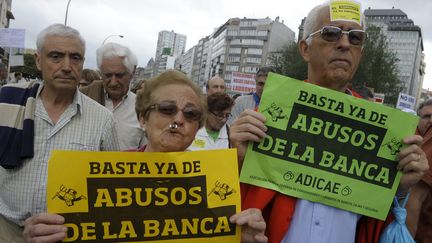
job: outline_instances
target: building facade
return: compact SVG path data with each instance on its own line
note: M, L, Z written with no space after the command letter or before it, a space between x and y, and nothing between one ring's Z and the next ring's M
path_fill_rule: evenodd
M10 19L14 19L14 17L11 11L12 0L0 0L0 28L9 28L10 23ZM6 63L8 58L9 53L8 55L7 49L0 46L0 61L4 63Z
M420 99L425 69L423 49L423 42L421 28L413 23L404 12L399 9L373 9L369 8L364 11L366 19L367 26L374 25L380 27L382 33L387 37L389 49L394 52L398 60L397 64L399 72L398 77L403 83L403 92L414 97L419 101Z
M207 81L212 77L217 75L225 79L229 92L232 75L234 72L250 74L255 74L260 66L268 65L270 54L279 50L284 46L295 40L295 33L282 22L280 22L278 17L274 20L267 17L262 19L242 18L232 18L218 28L209 36L200 40L198 44L194 46L195 50L194 58L190 75L191 79L198 83L200 87L204 87Z
M188 75L190 77L192 73L193 65L193 59L195 54L196 48L196 46L195 46L191 48L177 59L175 63L175 68L182 71Z
M176 58L180 57L185 51L186 43L186 35L180 34L173 31L168 31L164 30L164 31L159 32L155 58L154 75L157 75L168 69L173 69L175 64L174 62Z

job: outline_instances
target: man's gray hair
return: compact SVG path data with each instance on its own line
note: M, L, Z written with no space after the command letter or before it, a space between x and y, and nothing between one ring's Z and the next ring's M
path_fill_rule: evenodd
M329 8L330 6L329 7L330 2L328 1L319 5L318 5L311 10L308 14L304 23L304 26L302 40L305 40L309 46L311 44L311 40L310 38L306 39L309 35L317 30L319 23L318 23L320 15L319 16L320 11L324 8ZM364 31L366 28L365 16L362 12L360 17L363 29Z
M429 99L425 101L420 104L417 110L417 115L419 115L420 117L420 112L422 108L428 106L432 106L432 99Z
M37 37L37 41L36 44L37 48L37 52L41 54L43 47L45 41L48 36L57 36L74 38L78 39L84 48L84 53L85 51L85 41L77 30L69 26L67 26L63 24L54 24L47 27L40 32Z
M123 59L123 64L126 68L128 70L129 74L133 74L134 71L137 65L137 58L133 52L127 47L116 43L107 43L97 49L96 53L97 57L97 65L100 71L101 69L103 58L122 57Z

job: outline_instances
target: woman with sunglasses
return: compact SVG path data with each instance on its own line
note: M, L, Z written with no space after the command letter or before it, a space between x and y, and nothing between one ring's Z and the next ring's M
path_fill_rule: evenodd
M193 141L197 132L203 125L205 121L207 108L206 99L199 88L184 74L178 71L173 70L169 70L156 77L147 81L143 89L138 91L135 108L140 123L146 134L148 140L148 144L135 151L148 152L178 152L185 151ZM230 219L232 223L243 226L242 242L267 242L267 238L264 234L265 228L265 224L260 210L252 208L233 215Z

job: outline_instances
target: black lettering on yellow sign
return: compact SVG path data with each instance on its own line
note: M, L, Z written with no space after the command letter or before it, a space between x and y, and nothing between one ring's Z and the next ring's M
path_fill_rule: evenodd
M355 6L341 5L338 7L341 9L346 9L353 10L353 13L359 14L359 8Z
M115 198L111 197L109 188L98 188L97 193L96 200L93 207L125 207L130 206L133 204L143 207L148 206L151 204L157 206L166 206L169 202L175 205L181 205L185 204L194 205L198 204L202 202L202 197L200 194L202 191L202 187L197 186L187 189L180 187L168 188L164 187L152 188L115 188Z
M163 163L165 162L159 163L160 162L155 162L155 163L157 170L157 174L178 174L177 167L176 169L176 164L173 162Z
M103 175L112 174L120 174L118 175L127 174L150 174L150 171L146 162L114 162L116 163L108 162L89 162L89 174L93 175L94 174L105 174Z
M89 175L101 174L106 175L143 174L151 174L152 171L150 166L154 165L154 169L157 174L164 174L171 175L184 174L199 173L201 172L200 161L186 161L182 162L179 169L177 164L173 162L156 162L152 163L144 162L101 162L93 161L89 163Z
M198 173L200 173L201 172L200 161L194 161L190 162L186 161L187 162L183 162L183 174Z
M142 239L151 238L164 237L200 235L201 236L217 234L224 234L232 232L227 216L222 216L222 217L190 218L157 220L151 219L142 220L142 224L137 225L128 220L122 221L116 227L112 222L106 221L101 223L103 231L98 234L96 233L96 229L99 225L95 222L89 222L76 224L72 223L66 223L65 225L68 230L67 237L62 241L65 242L78 241L105 240L124 239L133 240L138 238ZM139 236L138 231L143 234ZM98 235L102 237L97 238Z
M157 170L157 174L179 174L179 173L176 163L172 162L155 162L155 163ZM182 170L180 173L183 174L197 173L201 172L200 163L200 161L196 161L190 162L187 161L182 163Z

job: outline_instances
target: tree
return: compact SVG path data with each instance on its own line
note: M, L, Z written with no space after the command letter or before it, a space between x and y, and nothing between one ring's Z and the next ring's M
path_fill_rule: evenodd
M269 58L271 65L277 73L296 79L303 80L307 78L307 63L303 59L300 53L297 43L293 42L283 47L280 51L271 54Z
M17 66L11 67L11 72L20 72L22 73L24 78L28 79L32 79L41 78L41 74L39 70L37 68L35 60L34 55L30 54L24 54L24 66Z
M373 88L374 92L385 94L385 103L393 106L396 103L399 93L402 89L401 82L397 75L398 71L396 64L398 60L395 53L391 51L388 47L386 36L381 33L379 27L373 26L367 28L368 39L365 44L363 50L363 56L357 71L352 80L353 86L360 86L364 85L368 87ZM271 64L275 69L275 71L283 75L302 80L307 79L307 64L300 54L297 43L291 43L269 57Z
M385 103L393 106L396 104L399 93L403 90L402 83L398 77L398 69L396 64L398 60L395 53L388 48L388 44L386 36L383 35L380 28L375 26L371 26L367 28L368 39L364 47L362 59L351 84L360 86L363 85L373 88L376 93L385 93Z

